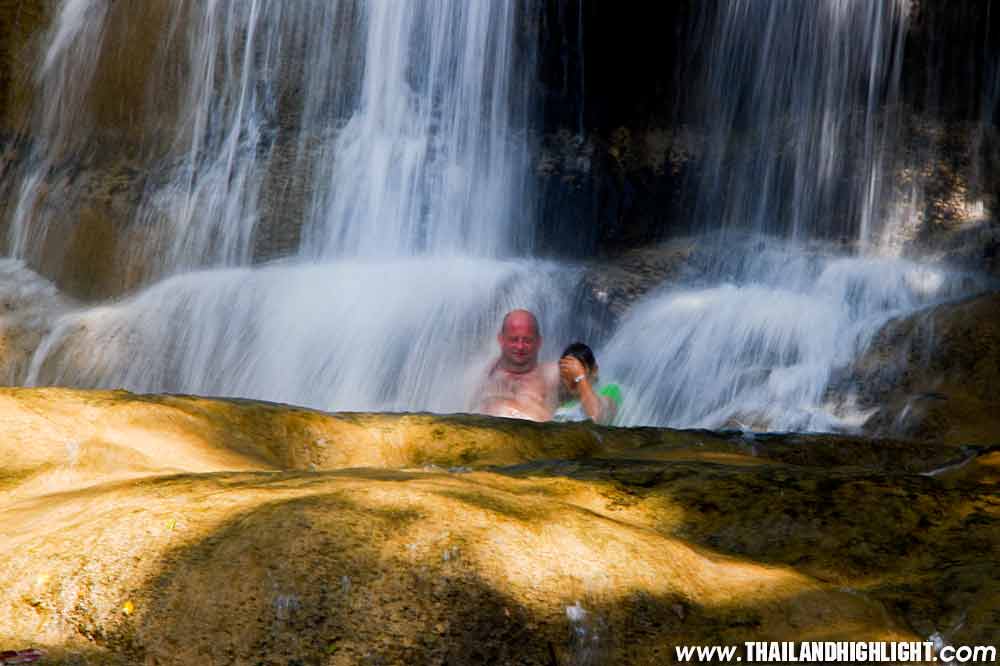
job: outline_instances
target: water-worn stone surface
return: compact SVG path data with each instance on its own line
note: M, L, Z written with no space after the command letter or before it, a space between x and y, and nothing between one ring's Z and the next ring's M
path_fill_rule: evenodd
M660 288L678 282L680 277L695 271L697 242L690 238L680 238L672 241L620 253L602 260L590 262L586 267L581 282L583 301L592 312L599 313L603 330L613 330L618 321L640 300Z
M875 407L878 411L865 426L873 434L893 433L925 440L959 443L1000 443L1000 294L994 292L958 303L944 305L890 322L878 334L865 355L857 361L852 371L852 381L856 384L862 407Z
M781 640L918 640L938 630L951 643L991 643L998 639L1000 587L996 561L1000 452L994 449L822 436L772 436L531 423L474 416L326 414L274 404L61 389L0 390L0 605L11 610L0 619L0 650L33 647L47 649L49 663L268 664L518 663L531 664L670 664L675 644Z

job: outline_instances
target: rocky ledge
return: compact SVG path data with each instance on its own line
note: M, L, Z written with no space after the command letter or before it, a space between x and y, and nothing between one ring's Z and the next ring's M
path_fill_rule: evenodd
M864 428L873 435L893 434L922 440L989 444L1000 441L1000 293L992 292L959 302L945 304L888 322L878 333L866 352L850 370L849 385L857 393L860 408L877 410Z
M255 402L58 389L0 390L0 606L0 650L41 649L48 664L159 664L653 664L672 663L674 645L771 640L924 640L934 634L953 644L996 643L1000 629L1000 577L998 573L1000 449L905 441L543 424L470 416L330 414Z

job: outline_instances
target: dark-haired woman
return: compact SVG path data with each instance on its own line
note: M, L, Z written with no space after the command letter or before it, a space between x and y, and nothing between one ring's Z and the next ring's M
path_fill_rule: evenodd
M560 387L560 404L553 417L557 421L573 421L590 419L597 423L606 424L613 420L621 404L621 391L617 384L600 384L596 359L590 347L580 342L575 342L565 349L559 361Z

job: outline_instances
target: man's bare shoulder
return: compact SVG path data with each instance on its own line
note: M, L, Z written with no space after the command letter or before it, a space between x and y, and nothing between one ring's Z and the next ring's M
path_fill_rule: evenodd
M559 379L559 367L557 361L539 363L537 370L539 374L547 383L554 384L558 383Z

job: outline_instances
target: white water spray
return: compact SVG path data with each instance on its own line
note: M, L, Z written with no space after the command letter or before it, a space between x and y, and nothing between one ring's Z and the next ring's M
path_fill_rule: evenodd
M707 288L702 284L677 285L647 300L632 312L602 354L607 374L626 384L629 397L619 418L623 424L652 424L688 427L802 431L851 430L864 422L866 415L853 410L849 400L833 400L826 394L831 378L865 350L874 334L890 319L985 288L987 282L972 275L895 259L811 256L796 246L761 247L747 246L745 261L730 262L727 279Z
M53 331L37 350L28 378L28 384L68 384L87 387L120 387L139 392L165 391L252 398L298 404L322 409L456 412L470 409L471 384L495 351L495 334L506 311L525 306L544 314L542 325L559 339L569 317L567 292L574 278L553 264L436 258L388 262L348 261L320 264L296 264L192 273L170 278L124 302L72 312L54 321Z
M850 395L828 395L831 378L861 354L880 327L890 319L986 288L986 280L875 253L884 248L887 212L905 210L893 201L886 174L896 139L898 89L909 2L900 1L830 0L822 2L762 2L734 0L720 6L710 21L701 112L706 118L709 133L696 213L700 225L716 232L700 238L702 273L651 295L628 316L603 352L603 372L626 385L629 397L620 416L622 423L761 430L812 430L851 429L865 422L867 414L854 409ZM835 241L825 248L809 249L815 238ZM890 227L906 223L893 218Z
M505 309L525 306L541 313L549 358L572 338L589 336L571 307L575 271L526 259L534 226L529 183L532 58L520 20L532 3L455 1L305 0L298 2L164 0L173 9L149 77L144 168L150 176L132 229L156 229L154 251L136 254L135 262L153 261L152 284L124 300L59 316L33 356L27 382L250 397L334 409L457 411L467 408L468 378L494 350L493 336ZM603 375L626 385L625 424L824 430L855 425L862 419L826 396L830 377L859 353L882 322L978 289L976 279L906 261L808 252L805 240L834 237L864 249L877 238L888 203L884 169L894 143L894 109L908 3L901 1L755 2L731 0L711 24L702 115L711 121L696 218L706 228L727 231L701 240L707 268L690 280L662 289L636 308L599 354ZM36 116L36 151L23 178L10 244L18 258L37 259L53 229L49 206L57 199L45 181L61 160L89 140L104 140L87 113L109 23L126 4L102 0L63 0L38 77L42 98L60 103ZM282 264L253 266L267 236L293 238ZM757 232L794 241L758 245Z
M553 329L563 320L571 286L547 264L496 260L526 251L533 231L532 208L527 192L530 52L516 47L519 17L531 4L429 0L417 3L376 0L305 0L293 3L176 0L148 85L151 98L176 89L180 100L173 115L154 100L147 113L151 178L133 227L159 230L154 275L166 278L124 301L76 311L57 320L35 354L26 382L252 397L333 409L427 409L452 412L466 407L465 374L493 349L495 330L507 308L532 306ZM39 80L61 91L66 106L87 106L89 75L67 88L73 62L60 54L76 52L86 73L98 66L102 35L114 9L106 0L64 1L45 61L64 63L69 75L44 65ZM257 237L269 225L299 231L298 261L252 269ZM49 220L25 199L23 223L12 228L14 252L27 258L42 251L28 227L45 236ZM303 193L293 219L275 189L296 189ZM58 137L65 120L44 118L38 124L39 137Z

